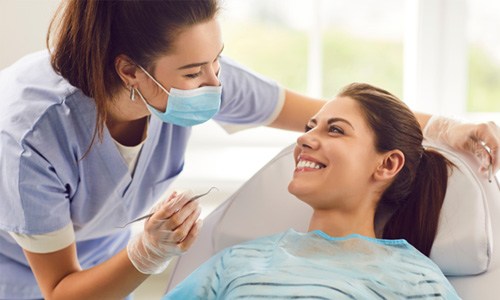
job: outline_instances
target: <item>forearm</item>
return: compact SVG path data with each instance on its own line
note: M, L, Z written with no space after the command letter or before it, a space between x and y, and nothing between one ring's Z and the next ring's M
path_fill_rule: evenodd
M107 261L90 269L70 274L69 276L65 277L54 291L54 299L122 299L134 291L149 275L140 273L132 264L128 258L125 250L123 250Z
M193 244L199 232L201 223L198 219L201 213L198 201L193 200L192 192L187 191L180 193L174 192L166 199L158 203L152 216L145 222L144 231L133 237L128 243L127 248L100 265L94 267L84 271L80 271L76 257L76 248L75 244L58 252L58 257L67 263L61 267L56 266L56 257L52 257L49 263L51 271L47 275L49 279L44 278L44 262L39 257L29 264L37 266L37 278L49 292L43 294L52 295L51 299L121 299L128 295L149 276L144 274L156 274L164 270L172 257L182 254Z
M414 114L421 127L421 129L424 129L427 123L431 117L433 115L418 112L414 112Z
M289 90L285 90L285 103L282 110L276 120L269 125L271 127L295 131L303 131L305 125L313 115L317 113L325 103L326 100L309 97ZM417 112L414 113L422 129L424 128L431 116L428 114Z
M137 271L128 258L126 251L123 250L113 257L106 261L94 267L82 271L76 261L67 258L72 253L66 249L53 254L44 254L28 253L27 256L35 274L38 283L46 299L123 299L141 284L148 276Z
M285 102L282 110L276 120L269 125L270 127L295 131L304 131L305 125L313 115L317 113L321 107L325 104L324 100L312 98L289 90L285 90Z

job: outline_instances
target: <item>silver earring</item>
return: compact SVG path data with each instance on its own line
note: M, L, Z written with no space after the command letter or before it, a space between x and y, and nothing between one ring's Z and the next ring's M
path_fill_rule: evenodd
M130 89L130 99L133 101L135 101L135 89L136 88L132 87Z

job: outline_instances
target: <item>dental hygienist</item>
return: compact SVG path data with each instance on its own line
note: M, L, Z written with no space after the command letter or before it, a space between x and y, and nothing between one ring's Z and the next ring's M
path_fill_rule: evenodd
M163 199L158 199L183 168L185 151L191 128L212 118L229 131L262 125L300 131L324 102L291 92L229 60L220 58L223 47L217 16L218 0L178 1L90 1L68 0L63 2L48 34L50 50L29 55L0 72L0 299L118 299L126 297L151 274L162 272L172 257L186 251L194 241L200 228L198 204L185 193L174 193ZM494 151L493 162L496 170L499 139L498 128L493 123L478 124L462 124L449 130L439 130L442 140L454 146L474 151L476 146L468 137L483 141ZM148 211L157 200L161 200L139 234L130 240L130 230L117 228ZM430 116L418 114L419 123L424 127ZM442 119L436 118L431 123L443 124Z

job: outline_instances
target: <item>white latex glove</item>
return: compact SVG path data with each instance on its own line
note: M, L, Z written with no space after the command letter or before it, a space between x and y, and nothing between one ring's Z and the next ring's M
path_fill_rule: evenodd
M128 256L133 265L142 273L147 274L158 274L165 270L168 265L171 258L181 254L187 250L194 242L203 223L198 219L201 212L198 201L189 201L193 196L192 191L180 192L174 192L165 200L159 203L152 209L153 215L145 221L143 231L132 238L127 245L127 250Z
M481 161L480 172L487 174L491 161L493 174L500 168L500 155L499 151L500 139L500 128L493 122L474 124L461 122L457 120L438 116L431 116L423 131L424 138L430 141L440 142L448 145L455 149L472 153ZM485 145L490 149L490 154L482 146Z

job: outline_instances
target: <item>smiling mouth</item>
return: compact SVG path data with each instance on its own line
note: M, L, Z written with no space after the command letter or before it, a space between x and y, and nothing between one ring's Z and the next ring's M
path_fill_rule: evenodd
M320 163L304 160L299 160L296 167L298 168L296 169L321 169L326 167L326 165Z

